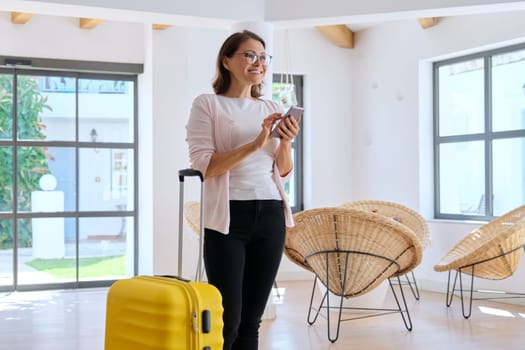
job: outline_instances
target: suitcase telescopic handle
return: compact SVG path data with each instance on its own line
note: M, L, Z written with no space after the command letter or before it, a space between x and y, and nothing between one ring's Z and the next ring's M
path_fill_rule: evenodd
M202 279L202 267L203 253L204 231L203 202L204 204L204 178L202 173L196 169L187 168L178 171L180 185L179 188L179 230L178 253L178 276L182 278L182 266L183 244L183 222L184 200L184 177L194 177L199 176L201 185L200 192L201 190L200 199L200 221L199 244L199 255L198 259L196 281L201 283Z
M202 173L199 171L194 169L188 168L189 169L185 169L179 170L179 180L180 182L184 182L184 177L192 177L197 176L200 178L201 182L205 180L204 179Z

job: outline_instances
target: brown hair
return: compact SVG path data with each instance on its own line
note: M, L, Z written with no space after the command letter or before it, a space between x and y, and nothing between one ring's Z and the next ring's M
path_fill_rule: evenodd
M265 49L265 42L260 36L248 30L244 30L241 32L237 32L232 34L225 40L220 49L217 58L217 71L216 76L212 84L215 94L223 94L228 90L231 84L231 77L230 73L223 65L223 61L224 57L231 58L242 43L249 39L253 39L260 42ZM256 98L262 96L262 83L257 85L252 86L251 92L251 96Z

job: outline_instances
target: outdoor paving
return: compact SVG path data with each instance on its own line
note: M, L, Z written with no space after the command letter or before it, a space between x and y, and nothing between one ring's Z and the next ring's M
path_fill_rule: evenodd
M18 262L19 284L36 284L43 283L64 282L57 279L45 272L39 271L26 264L28 262L34 259L32 255L32 248L18 248ZM117 240L110 241L108 240L85 240L80 243L79 248L79 254L81 258L90 257L115 256L126 254L126 242ZM0 286L8 286L13 284L13 249L0 250ZM65 252L65 258L71 258L75 257L76 251L75 243L66 243Z

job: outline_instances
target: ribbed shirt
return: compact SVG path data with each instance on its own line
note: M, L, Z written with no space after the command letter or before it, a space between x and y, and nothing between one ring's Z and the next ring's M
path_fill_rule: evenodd
M204 94L197 97L193 102L188 123L186 127L190 161L191 167L205 174L212 154L229 151L254 140L261 130L261 121L271 113L282 112L277 104L269 100L262 99L232 98L210 94ZM287 226L293 226L293 218L284 193L283 184L290 178L291 172L284 177L280 176L275 160L279 145L279 139L270 139L265 146L245 159L237 166L224 174L207 178L204 184L204 227L227 234L229 227L229 199L283 199L285 216ZM249 178L256 175L253 181Z

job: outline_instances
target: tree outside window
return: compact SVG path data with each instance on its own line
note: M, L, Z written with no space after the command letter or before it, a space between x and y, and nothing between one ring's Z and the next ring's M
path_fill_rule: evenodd
M19 76L17 80L17 104L18 118L17 139L44 140L46 135L42 132L45 127L41 122L40 113L46 109L52 109L46 104L47 98L41 94L37 81L28 76ZM51 156L44 147L20 147L17 151L17 185L18 211L29 211L31 206L31 192L38 189L40 177L44 174L49 173L48 162ZM13 161L14 146L0 147L0 212L14 212L13 175L14 166ZM0 140L13 140L13 103L14 99L13 88L13 75L0 75ZM11 248L14 242L12 220L0 220L0 249ZM21 246L27 247L31 246L31 223L22 219L18 228L19 236L18 241Z

